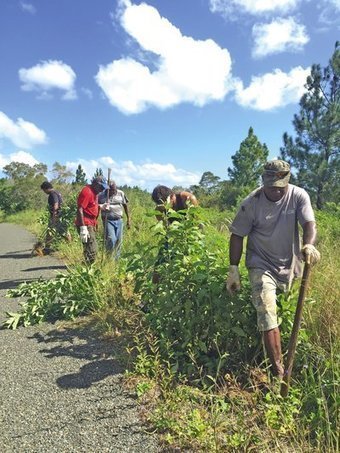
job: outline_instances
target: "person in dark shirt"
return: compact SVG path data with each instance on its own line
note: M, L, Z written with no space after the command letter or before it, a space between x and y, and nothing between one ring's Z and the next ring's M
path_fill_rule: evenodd
M40 186L43 191L48 195L48 208L50 215L47 234L45 240L45 246L44 253L47 254L51 251L51 244L53 240L53 234L51 230L55 230L60 236L65 237L69 241L71 241L71 236L70 234L60 220L60 215L61 207L63 202L61 194L54 189L52 184L48 181L44 181Z

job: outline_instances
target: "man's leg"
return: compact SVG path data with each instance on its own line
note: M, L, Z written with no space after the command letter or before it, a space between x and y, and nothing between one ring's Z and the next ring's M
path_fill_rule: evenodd
M60 237L64 238L67 242L71 242L72 241L72 237L70 233L67 228L67 226L60 221L60 219L59 218L55 226L57 232Z
M283 377L284 370L282 361L281 344L280 332L278 326L276 299L277 282L269 273L259 269L250 269L249 274L252 290L252 301L256 309L257 313L258 329L263 335L264 346L272 367L272 372L274 376Z
M123 233L123 220L121 219L119 219L113 222L115 222L116 235L115 254L115 259L118 260L120 256L122 243Z
M52 244L54 239L54 235L53 233L55 229L55 225L52 221L52 219L50 219L48 225L45 240L45 246L43 250L43 253L47 255L51 253L52 249Z
M115 226L114 221L110 220L107 220L106 231L106 236L105 247L107 252L112 253L116 243L117 239L116 234L116 230Z
M83 244L84 252L84 256L86 263L91 264L95 261L97 253L97 245L94 227L88 225L88 229L90 237L89 237L87 242Z
M263 340L264 344L267 354L272 366L272 371L273 375L283 379L284 369L282 361L281 342L280 332L278 326L276 328L263 332Z

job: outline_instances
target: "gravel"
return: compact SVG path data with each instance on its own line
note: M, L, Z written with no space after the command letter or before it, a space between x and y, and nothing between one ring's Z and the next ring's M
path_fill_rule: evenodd
M136 400L122 387L122 368L115 356L119 352L114 342L101 339L88 323L60 323L45 324L14 330L0 329L0 453L25 452L161 452L156 435L148 433L139 416ZM6 311L17 311L18 300L5 298L6 290L17 286L20 282L34 280L40 277L51 278L65 267L54 256L31 257L30 253L34 242L34 237L21 227L3 223L0 227L0 323L4 320Z

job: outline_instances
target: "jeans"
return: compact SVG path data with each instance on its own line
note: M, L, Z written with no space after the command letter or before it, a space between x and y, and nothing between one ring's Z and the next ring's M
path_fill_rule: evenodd
M123 235L123 219L109 220L108 218L106 229L106 250L111 253L115 253L115 259L118 260L120 255Z

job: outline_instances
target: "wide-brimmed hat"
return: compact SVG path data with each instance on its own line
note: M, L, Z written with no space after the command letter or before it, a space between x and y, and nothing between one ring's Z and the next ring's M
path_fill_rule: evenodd
M279 159L275 159L267 162L264 166L264 170L262 176L263 185L267 187L284 187L288 185L291 176L289 163Z

